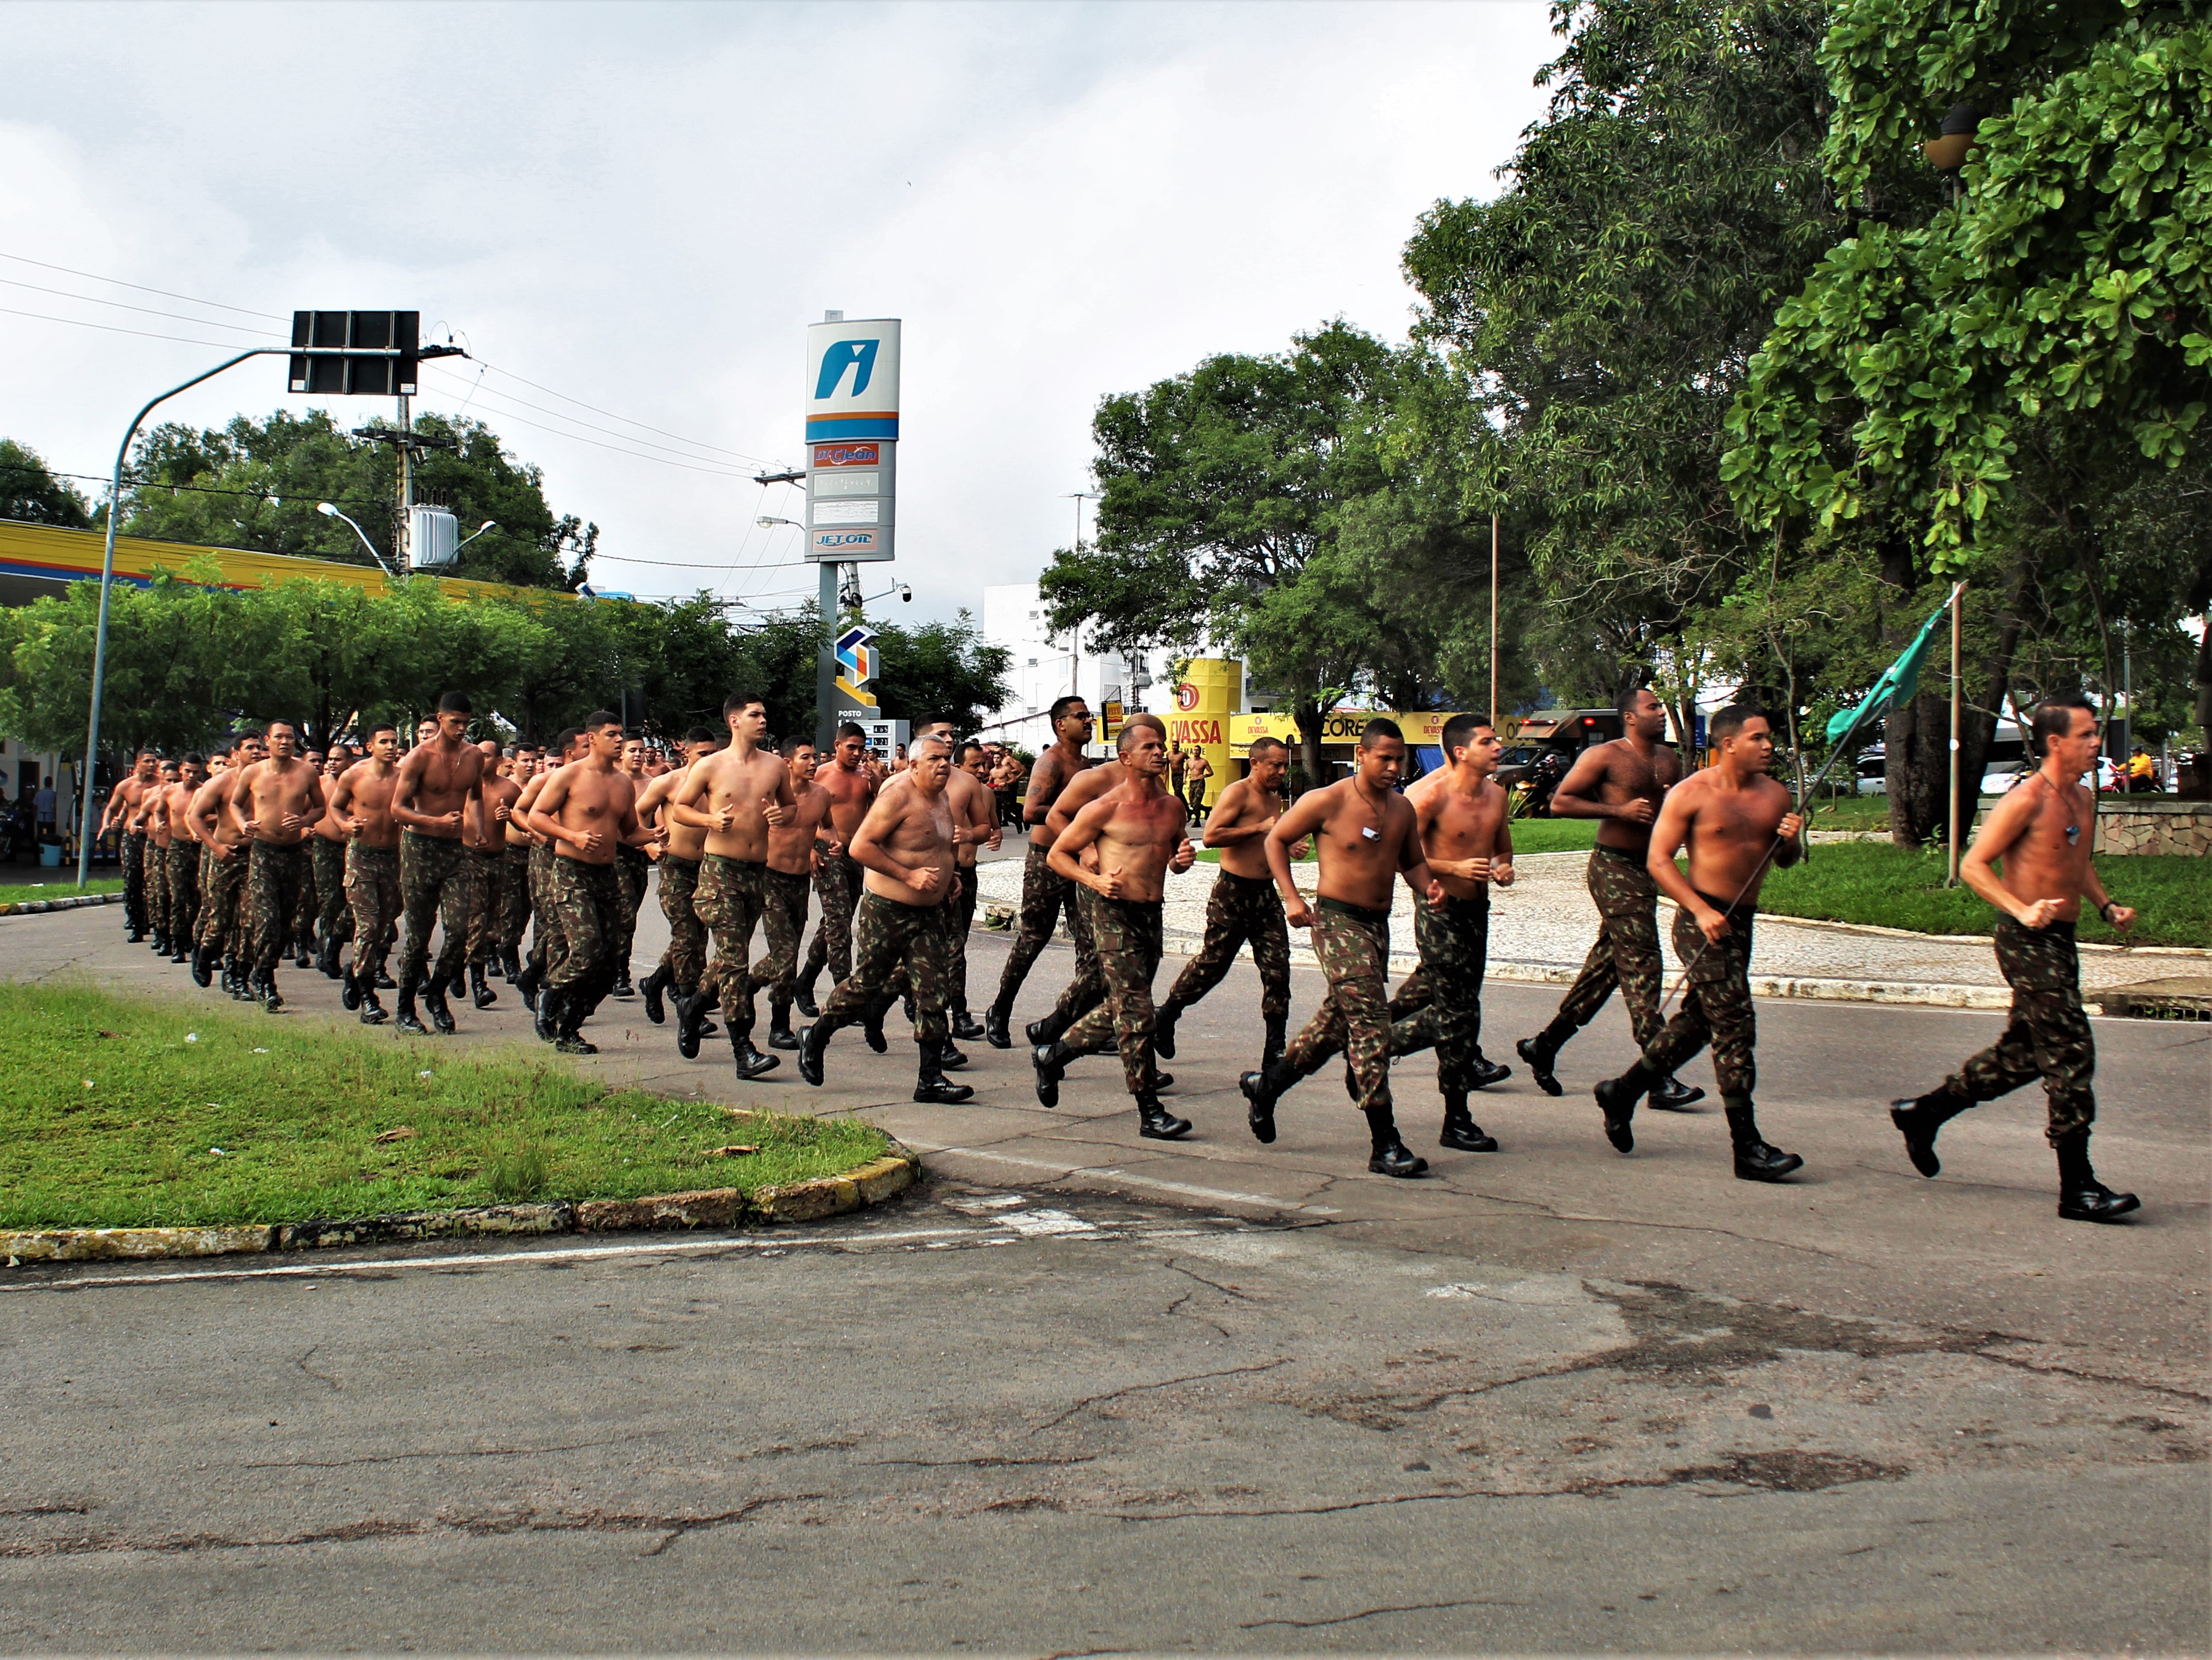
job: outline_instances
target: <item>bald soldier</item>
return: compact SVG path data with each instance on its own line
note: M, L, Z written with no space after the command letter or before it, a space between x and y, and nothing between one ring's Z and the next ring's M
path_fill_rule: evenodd
M473 707L465 694L448 692L440 698L434 736L408 752L399 764L392 804L392 813L401 827L400 874L404 917L396 1030L405 1034L427 1035L415 1003L418 994L438 1033L451 1034L457 1029L444 993L465 962L470 887L469 852L463 840L465 812L480 800L487 757L465 739ZM436 963L428 968L430 931L441 924L444 934Z
M950 964L957 824L945 795L951 759L945 740L928 737L915 741L908 770L883 790L854 834L850 855L866 872L866 891L857 912L854 969L827 1000L818 1021L801 1031L798 1064L801 1078L819 1087L828 1040L837 1029L859 1021L893 995L895 971L903 969L915 998L918 1074L913 1099L927 1104L957 1104L972 1098L973 1089L945 1078L941 1059L949 1035L944 1010Z
M1668 793L1652 829L1646 867L1656 886L1679 906L1672 938L1686 983L1680 1007L1626 1073L1595 1088L1608 1140L1623 1154L1633 1150L1632 1115L1643 1095L1710 1042L1739 1179L1776 1183L1802 1167L1802 1158L1763 1142L1754 1111L1756 1025L1747 976L1757 897L1769 865L1788 867L1802 857L1802 818L1793 810L1789 791L1768 775L1774 743L1767 718L1755 707L1737 703L1716 713L1707 727L1717 753L1714 763L1681 781ZM1674 862L1686 843L1687 876Z
M690 767L723 746L723 739L706 727L695 727L687 733L681 747L682 765L652 781L639 797L640 822L650 824L658 833L658 897L671 938L659 965L641 986L647 1017L655 1025L665 1022L665 995L672 997L678 1016L678 1048L685 1059L696 1058L710 1024L706 1017L719 1002L718 968L708 958L708 935L696 910L697 881L707 837L704 828L677 822L666 811L668 801L686 780Z
M391 811L399 757L399 735L391 722L380 722L370 727L367 757L342 774L332 793L332 810L348 836L343 885L354 924L352 961L341 980L341 1002L365 1025L381 1024L389 1018L377 994L400 918L399 844L401 830Z
M1142 1137L1178 1139L1192 1128L1189 1122L1169 1113L1158 1098L1152 1051L1154 1011L1151 990L1163 947L1161 913L1166 873L1188 871L1196 857L1187 835L1188 807L1164 787L1167 758L1160 732L1133 720L1125 725L1117 742L1124 781L1077 812L1066 830L1055 836L1048 858L1053 871L1097 897L1091 918L1094 945L1108 991L1104 1001L1085 1015L1063 1038L1032 1051L1038 1098L1047 1106L1056 1106L1059 1084L1070 1059L1115 1047L1121 1056L1126 1086L1138 1107ZM1096 848L1096 869L1087 868L1081 854Z
M538 1010L539 1035L550 1031L556 1048L565 1054L596 1054L596 1046L581 1037L579 1030L614 985L623 899L616 861L620 846L640 846L650 836L635 817L635 781L619 769L624 733L619 715L602 709L588 715L584 724L585 752L576 762L551 775L530 810L531 827L556 845L550 896L560 921L564 954L548 973Z
M781 757L763 749L768 720L764 700L748 692L726 698L723 714L731 736L728 747L693 764L668 802L665 812L675 820L708 831L694 909L712 933L720 964L721 1009L738 1079L743 1082L759 1077L780 1065L780 1056L758 1050L751 1038L756 1012L750 974L750 941L766 903L766 861L770 830L790 821L797 805L789 772Z
M275 968L290 931L308 867L309 852L305 842L325 809L319 773L296 754L297 731L289 721L272 721L266 729L268 757L242 769L236 791L241 812L252 829L247 878L253 957L251 990L267 1012L275 1012L283 1005L274 979Z

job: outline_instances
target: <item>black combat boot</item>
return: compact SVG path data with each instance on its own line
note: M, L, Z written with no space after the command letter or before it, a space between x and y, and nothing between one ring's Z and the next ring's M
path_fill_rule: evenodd
M1559 1049L1547 1030L1534 1037L1519 1040L1516 1045L1516 1053L1529 1068L1532 1079L1545 1094L1556 1098L1563 1095L1563 1087L1553 1071Z
M398 1011L395 1024L396 1031L412 1035L428 1035L428 1031L416 1011L416 982L410 980L408 983L400 987L398 994Z
M366 976L356 976L354 980L359 1008L358 1018L364 1025L382 1024L390 1018L377 995L374 983Z
M1702 1087L1683 1084L1678 1078L1670 1074L1656 1081L1648 1094L1649 1104L1655 1109L1673 1111L1687 1111L1693 1104L1705 1098Z
M192 959L193 952L188 942L180 940L176 944L169 959L173 964L185 964Z
M637 995L629 969L626 964L619 972L611 989L611 995L619 999L629 999Z
M284 1000L277 990L272 970L258 970L253 975L250 987L253 998L267 1012L275 1013L283 1006Z
M540 1040L550 1043L557 1041L562 998L560 989L549 988L538 994L535 1010L533 1027L535 1034Z
M1068 1023L1061 1019L1055 1012L1028 1024L1025 1029L1025 1037L1031 1049L1050 1045L1063 1037L1068 1028Z
M1187 1134L1193 1127L1190 1121L1176 1116L1165 1109L1153 1092L1148 1091L1135 1097L1140 1121L1139 1136L1149 1139L1174 1140Z
M209 987L212 982L217 952L213 947L203 946L196 949L191 957L191 977L195 984L204 988Z
M799 1012L810 1020L817 1018L820 1012L814 995L815 976L809 975L799 979L794 986L794 1002Z
M957 1040L971 1041L985 1036L985 1026L975 1019L964 1006L951 1012L950 1021L951 1035Z
M294 950L292 955L295 967L302 971L310 970L313 965L313 945L312 939L307 935L301 935L293 941Z
M512 985L515 982L521 971L520 954L518 947L509 946L502 949L501 957L505 979Z
M598 1053L596 1046L580 1036L580 1028L585 1015L580 1009L565 998L554 1044L557 1052L572 1055L589 1055Z
M450 1035L455 1032L456 1025L447 1000L446 987L434 980L427 984L422 998L422 1006L428 1013L434 1030L441 1034Z
M1245 1073L1239 1078L1239 1089L1248 1100L1248 1125L1255 1137L1264 1145L1277 1139L1273 1112L1281 1096L1298 1080L1285 1061L1279 1058L1267 1063L1261 1070Z
M466 964L458 964L443 988L443 994L447 996L456 999L464 998L469 995L469 988L466 978Z
M484 965L479 963L470 965L469 973L471 1000L475 1007L483 1009L493 1006L497 1000L496 994L490 988L486 980Z
M911 1098L917 1103L933 1104L957 1104L973 1098L975 1091L972 1086L951 1081L945 1077L940 1058L941 1052L926 1043L919 1045L918 1079Z
M823 1059L830 1033L823 1025L814 1024L802 1029L799 1034L799 1044L796 1066L804 1082L818 1088L823 1083Z
M510 978L510 982L520 995L526 1009L535 1013L538 1006L539 989L543 983L544 970L541 965L533 961Z
M768 1046L772 1049L786 1051L795 1050L799 1046L798 1038L791 1025L792 1006L789 1001L772 996L770 1001L770 1025Z
M958 1070L969 1065L969 1057L957 1048L949 1037L943 1043L939 1051L939 1064L945 1071Z
M665 1009L664 994L672 982L672 972L665 961L653 970L640 985L645 1013L651 1023L658 1025L665 1023Z
M1056 1108L1059 1098L1059 1086L1064 1077L1066 1067L1077 1057L1075 1053L1056 1040L1036 1045L1032 1051L1036 1092L1040 1104L1048 1108Z
M2065 1219L2107 1223L2139 1208L2139 1199L2131 1193L2117 1193L2104 1187L2095 1177L2088 1154L2089 1132L2085 1129L2058 1140L2055 1146L2060 1172L2059 1215Z
M694 988L689 991L679 989L674 994L674 1005L677 1015L677 1044L680 1055L687 1059L697 1058L707 1016L714 1006L714 999Z
M888 1000L880 1000L869 1005L864 1011L861 1024L865 1040L871 1049L879 1055L888 1053L888 1043L883 1023L889 1008Z
M339 960L339 943L334 936L325 939L318 953L315 965L328 979L340 979L342 973Z
M343 971L340 980L341 1005L348 1012L356 1011L362 1004L364 988L362 980L356 977L356 967L348 967Z
M1439 1145L1443 1147L1473 1152L1491 1152L1498 1151L1498 1143L1472 1120L1465 1091L1448 1091L1444 1092L1444 1116Z
M1481 1089L1504 1081L1512 1076L1510 1067L1492 1061L1477 1052L1471 1067L1471 1088Z
M1803 1167L1803 1158L1770 1146L1759 1137L1753 1105L1747 1098L1724 1098L1724 1108L1733 1144L1735 1175L1741 1180L1777 1183Z
M1975 1104L1955 1096L1948 1087L1939 1086L1936 1090L1916 1098L1899 1098L1889 1104L1893 1122L1904 1138L1910 1161L1922 1176L1931 1178L1940 1173L1941 1164L1934 1146L1942 1125Z
M1603 1113L1606 1136L1617 1151L1626 1153L1633 1150L1634 1141L1632 1122L1637 1105L1656 1079L1640 1058L1629 1070L1616 1079L1600 1082L1594 1089L1594 1095Z
M995 1001L987 1008L984 1022L984 1035L986 1042L993 1048L1003 1050L1012 1048L1010 1028L1011 1010Z
M1176 1027L1182 1011L1181 1006L1172 1002L1164 1002L1156 1009L1153 1043L1155 1053L1161 1058L1176 1059Z
M1385 1105L1364 1110L1370 1129L1371 1149L1370 1171L1403 1179L1424 1175L1429 1168L1425 1160L1412 1153L1402 1143L1395 1126L1391 1109Z
M251 972L242 959L234 958L230 960L228 985L234 1000L251 1000L255 994L251 982Z
M166 956L169 954L169 946L165 934L157 927L152 933L150 939L150 948L155 956Z
M1262 1070L1272 1066L1282 1058L1287 1045L1286 1017L1267 1019L1262 1058Z
M781 1062L779 1055L760 1052L753 1044L749 1036L732 1031L731 1041L738 1081L750 1081L777 1068Z

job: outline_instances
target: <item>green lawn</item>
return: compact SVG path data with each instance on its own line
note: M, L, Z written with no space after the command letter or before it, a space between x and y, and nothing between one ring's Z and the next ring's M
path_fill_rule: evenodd
M1948 860L1943 849L1916 853L1879 842L1817 845L1808 863L1769 874L1759 905L1764 912L1940 933L1988 934L1999 915L1963 886L1945 890ZM2136 907L2140 917L2126 939L2136 944L2212 947L2212 885L2204 859L2183 855L2106 858L2098 861L2098 872L2116 900ZM2079 933L2084 940L2111 944L2123 938L2085 909Z
M82 890L76 886L73 877L58 877L40 881L0 882L0 904L122 892L125 884L121 877L89 879Z
M1595 845L1599 820L1545 818L1513 820L1510 829L1516 854L1588 850Z
M0 1085L0 1227L179 1225L327 1219L532 1199L623 1199L696 1189L758 1187L834 1174L881 1154L889 1144L879 1130L857 1121L730 1114L714 1103L606 1090L533 1056L465 1058L444 1044L406 1043L190 1004L117 997L90 989L0 986L0 1030L8 1033L6 1082ZM713 1151L735 1143L757 1146L756 1153L726 1157Z

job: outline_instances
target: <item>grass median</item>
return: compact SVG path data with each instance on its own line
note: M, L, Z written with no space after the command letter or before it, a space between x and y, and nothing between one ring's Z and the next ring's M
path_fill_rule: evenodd
M264 1225L537 1200L629 1199L690 1189L763 1187L836 1174L884 1153L888 1138L862 1122L731 1112L714 1103L603 1088L558 1066L525 1057L464 1058L449 1049L337 1033L193 1005L111 995L95 989L0 985L0 1029L9 1033L7 1074L0 1102L0 1228Z

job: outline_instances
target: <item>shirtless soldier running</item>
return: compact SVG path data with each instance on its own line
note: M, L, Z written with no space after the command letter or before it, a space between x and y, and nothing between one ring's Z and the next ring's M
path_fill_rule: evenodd
M678 1018L678 1047L684 1059L696 1058L709 1012L719 1001L718 969L707 959L708 934L695 909L698 874L707 838L704 829L675 821L666 810L669 800L684 782L690 766L722 746L722 740L706 727L695 727L687 733L681 747L683 764L652 781L640 795L637 809L641 822L652 824L659 836L657 894L671 936L659 965L640 985L647 1018L655 1025L665 1022L665 996L672 994Z
M1265 839L1285 810L1280 792L1287 764L1288 749L1280 739L1263 736L1250 744L1247 776L1232 782L1221 793L1202 832L1204 846L1218 849L1220 871L1209 896L1200 953L1185 964L1158 1012L1153 1046L1159 1055L1175 1058L1176 1024L1182 1012L1204 998L1225 977L1243 946L1249 942L1261 982L1261 1011L1265 1031L1262 1071L1281 1055L1285 1046L1290 988L1287 928L1265 853Z
M1657 890L1646 867L1650 831L1662 800L1682 775L1679 751L1663 742L1668 718L1664 706L1649 689L1638 686L1616 699L1625 736L1584 750L1551 799L1553 816L1598 819L1595 844L1589 860L1586 883L1601 917L1600 930L1578 976L1547 1028L1515 1046L1540 1090L1556 1098L1564 1091L1553 1069L1557 1055L1576 1032L1592 1020L1619 986L1638 1048L1650 1048L1662 1028L1662 958L1656 921ZM1680 1111L1703 1098L1704 1091L1668 1075L1655 1085L1649 1098L1655 1108Z
M193 798L187 814L188 829L207 850L200 882L201 898L192 977L202 988L210 984L217 964L222 966L222 989L240 996L244 972L235 939L235 923L250 856L248 830L234 800L241 770L258 756L258 739L241 737L228 753L228 764L215 771Z
M1105 1000L1090 1011L1062 1038L1033 1050L1038 1098L1048 1107L1057 1106L1059 1085L1069 1061L1117 1047L1124 1067L1125 1085L1138 1106L1142 1137L1176 1139L1189 1132L1191 1122L1169 1113L1158 1100L1152 1055L1155 1013L1151 988L1162 951L1162 906L1166 872L1189 870L1196 854L1188 838L1188 807L1164 787L1167 759L1162 735L1155 727L1130 721L1119 734L1119 755L1126 781L1079 812L1066 830L1055 836L1048 858L1054 872L1097 896L1091 915L1094 946L1107 988ZM1097 871L1085 869L1080 854L1096 845Z
M866 871L865 894L857 910L854 969L827 1000L818 1020L801 1031L798 1065L803 1080L819 1087L827 1043L836 1029L861 1020L893 991L895 971L903 967L915 998L919 1064L915 1101L950 1105L971 1098L973 1089L945 1078L941 1057L949 1036L945 1011L950 964L952 909L947 902L954 882L955 820L945 794L951 759L945 739L923 737L914 741L904 782L883 791L854 836L849 856Z
M720 968L721 1007L739 1080L757 1078L780 1065L780 1056L758 1050L752 1040L755 1009L750 974L750 941L766 902L766 858L770 830L789 822L798 806L789 772L782 758L761 748L767 732L767 708L760 697L740 692L726 700L723 713L732 737L729 747L694 764L666 805L666 818L708 831L694 909L713 934Z
M957 913L953 924L954 958L951 980L947 991L951 1036L945 1058L948 1067L966 1064L951 1044L952 1039L970 1039L985 1035L983 1026L971 1018L967 998L967 943L977 903L976 870L979 848L986 844L996 852L1001 843L995 800L981 776L981 745L973 740L957 741L954 734L955 721L941 714L924 723L916 735L942 737L951 748L955 763L947 783L947 797L957 820L959 891L951 900Z
M497 929L497 950L501 975L511 985L521 973L520 955L531 919L529 855L534 842L526 830L514 823L514 814L521 790L538 773L537 746L518 745L503 779L514 791L507 801L507 816L502 832L504 865L501 879L501 909Z
M394 939L401 909L399 826L392 813L392 797L396 787L399 751L398 731L390 722L380 722L369 731L367 757L342 774L333 792L332 806L348 836L343 885L355 923L352 962L341 980L341 1002L347 1010L357 1010L362 1025L381 1024L389 1017L376 994Z
M1086 956L1091 947L1088 927L1074 907L1073 886L1048 863L1051 836L1043 822L1055 799L1071 779L1091 765L1082 749L1093 727L1085 699L1073 696L1059 698L1050 707L1049 718L1055 741L1035 762L1023 810L1029 839L1018 933L1005 964L998 994L985 1017L985 1037L993 1048L1007 1049L1012 1044L1009 1025L1014 1000L1034 962L1048 942L1063 903L1068 907L1070 933Z
M473 707L463 693L447 692L440 700L434 735L409 751L399 765L392 802L392 813L401 827L400 871L404 917L396 1030L407 1034L426 1032L414 1004L419 993L438 1032L450 1034L456 1029L444 992L465 960L471 855L462 841L465 812L481 800L482 780L489 769L483 754L465 739ZM426 976L430 930L442 922L443 937L438 958Z
M507 863L506 831L520 787L500 774L500 746L493 740L483 740L476 745L485 756L481 792L465 814L464 842L469 850L470 905L464 952L468 992L476 1008L493 1007L497 998L487 982L487 964L495 964L499 921L504 908L503 885ZM449 994L459 994L463 988L457 979L449 988Z
M337 782L353 763L339 745L333 744L324 764L323 777L325 812L316 825L312 846L313 884L316 897L316 912L310 932L316 942L316 966L330 979L340 979L339 951L350 933L350 917L344 887L345 854L349 837L336 808Z
M1419 1177L1428 1164L1405 1147L1395 1125L1389 1079L1390 1030L1387 988L1391 894L1401 873L1414 892L1438 903L1445 893L1425 864L1414 809L1395 789L1406 754L1401 733L1394 721L1376 718L1363 728L1353 776L1304 795L1277 822L1266 838L1267 855L1291 926L1314 929L1314 949L1328 982L1324 1003L1276 1063L1240 1079L1254 1136L1264 1143L1275 1140L1274 1109L1281 1095L1340 1048L1346 1055L1352 1091L1371 1131L1370 1171L1398 1177ZM1292 877L1290 848L1310 836L1316 838L1320 855L1317 909L1308 907Z
M550 890L566 950L547 975L538 1012L541 1034L550 1027L556 1049L569 1054L596 1054L596 1046L580 1037L579 1029L615 984L623 897L617 862L618 847L641 845L650 837L636 819L635 781L619 769L624 733L619 715L604 709L589 714L583 727L588 746L581 759L550 775L529 812L531 826L556 848Z
M141 943L146 939L149 920L145 874L148 837L143 827L133 830L125 827L126 818L139 812L143 799L161 788L159 757L150 749L142 749L134 757L133 770L114 786L95 835L100 837L121 829L121 862L123 866L126 936L128 943Z
M251 987L267 1012L274 1012L283 1005L274 980L274 970L290 930L307 873L310 853L304 842L325 807L319 773L295 753L298 733L290 722L272 721L266 729L269 757L243 769L236 790L241 811L253 828L247 879L253 958Z
M1892 1103L1892 1116L1917 1171L1933 1178L1941 1168L1934 1146L1939 1129L1949 1118L2041 1077L2049 1101L2047 1138L2056 1152L2060 1180L2058 1214L2067 1219L2107 1223L2140 1207L2135 1194L2112 1192L2096 1178L2087 1152L2094 1112L2093 1033L2081 999L2075 928L2084 897L2113 929L2125 932L2136 913L2111 900L2091 862L2095 802L2080 780L2096 763L2101 742L2091 701L2076 692L2045 699L2031 715L2032 742L2042 757L2037 773L2007 794L1991 812L1960 866L1965 884L2002 913L1994 939L1997 963L2014 994L2008 1024L2001 1037L1926 1095Z
M1686 982L1680 1008L1626 1073L1595 1086L1608 1140L1624 1154L1633 1148L1632 1116L1644 1093L1711 1041L1713 1065L1729 1127L1738 1178L1774 1183L1802 1167L1802 1158L1775 1149L1759 1136L1753 1103L1756 1027L1748 976L1756 900L1769 863L1787 868L1802 856L1802 817L1792 810L1789 791L1767 775L1774 745L1767 719L1758 709L1739 703L1719 711L1708 724L1717 758L1669 791L1652 830L1647 866L1653 882L1679 905L1672 938ZM1686 879L1674 861L1686 840L1689 862Z
M164 878L167 885L172 963L187 963L192 955L198 907L198 879L203 845L191 834L189 820L190 806L204 781L204 762L198 754L187 754L179 765L178 781L161 791L161 810L167 819L170 842Z
M819 836L827 835L830 796L814 783L816 750L811 739L787 738L779 748L789 774L795 800L790 818L769 829L762 922L767 952L748 970L754 988L769 990L770 1018L769 1043L771 1049L796 1050L799 1041L789 1023Z
M817 767L813 782L830 795L830 839L841 851L825 852L815 874L815 891L822 912L799 973L794 1000L799 1012L811 1019L819 1012L813 994L816 979L826 964L835 980L842 980L852 970L852 922L861 890L861 875L849 852L852 839L873 803L878 785L866 763L866 733L856 723L846 722L836 729L830 764Z

